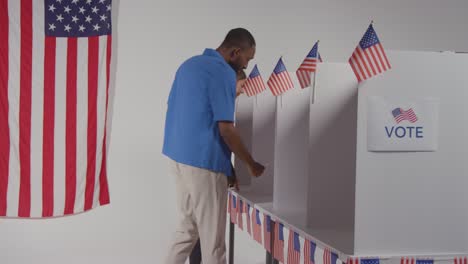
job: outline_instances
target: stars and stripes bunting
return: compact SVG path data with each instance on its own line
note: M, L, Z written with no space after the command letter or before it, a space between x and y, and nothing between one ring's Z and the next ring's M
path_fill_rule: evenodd
M465 255L465 257L458 257L454 258L454 260L453 264L468 264L468 259Z
M237 224L240 229L243 230L243 211L244 207L243 202L240 198L239 200L238 211L238 222Z
M402 257L401 259L401 263L399 264L415 264L415 259L413 258L406 257Z
M252 216L253 234L254 240L256 241L260 244L262 244L262 225L260 215L260 213L258 209L253 208Z
M273 257L280 262L284 262L284 226L281 222L277 222L275 223L274 232L273 253Z
M298 264L300 263L301 253L301 246L299 236L296 232L290 231L289 235L288 244L288 252L287 263L290 264Z
M392 68L388 60L387 56L381 43L374 29L372 24L370 24L367 30L354 51L352 55L349 59L349 63L359 82L363 81L371 77L384 72Z
M282 58L280 58L277 64L267 82L267 84L273 94L273 95L277 96L293 88L294 86L292 82L291 78L283 62Z
M337 258L338 260L338 255L330 250L329 248L325 248L324 250L323 259L323 264L336 264Z
M304 243L304 264L315 264L316 245L315 243L311 241L306 239Z
M434 262L434 260L432 259L417 259L416 262L416 264L433 264ZM362 264L362 261L361 262Z
M401 264L433 264L434 262L434 260L432 259L417 259L410 257L402 257L401 260ZM362 260L361 261L362 263Z
M360 260L360 264L378 264L380 263L379 259L373 258L369 259L362 259ZM355 264L359 264L359 259L356 259L357 263Z
M360 264L360 262L359 258L348 258L346 262L348 264Z
M232 223L237 224L237 197L234 195L232 195L231 199L232 205L231 203L230 218Z
M271 234L272 236L271 229L272 224L271 217L268 215L264 214L263 232L264 238L264 243L263 243L265 250L266 250L271 253Z

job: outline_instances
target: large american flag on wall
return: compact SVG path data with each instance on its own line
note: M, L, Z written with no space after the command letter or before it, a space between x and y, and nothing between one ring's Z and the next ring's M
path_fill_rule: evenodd
M0 216L15 217L49 217L67 215L89 210L97 206L110 203L106 172L106 131L111 52L111 0L0 0Z

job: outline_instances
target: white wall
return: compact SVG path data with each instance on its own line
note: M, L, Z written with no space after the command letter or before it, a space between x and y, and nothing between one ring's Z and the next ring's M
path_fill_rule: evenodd
M390 49L431 50L468 50L468 37L466 33L468 2L464 0L395 0L391 1L349 0L290 1L278 0L234 1L205 0L184 2L180 1L129 0L120 2L118 27L119 32L114 38L118 45L114 58L118 62L109 162L109 177L111 205L79 216L48 220L0 220L0 264L35 263L61 264L66 263L161 263L168 244L171 230L175 227L174 190L173 180L168 174L165 159L161 154L166 100L175 71L179 64L188 57L201 52L206 47L216 47L230 28L241 26L249 28L258 40L256 60L265 78L269 75L279 56L283 55L287 67L293 72L316 40L320 39L322 57L329 61L346 61L372 18L376 21L375 27L385 46ZM261 247L254 244L243 235L238 235L237 246L246 252L237 254L237 263L261 263L264 257Z

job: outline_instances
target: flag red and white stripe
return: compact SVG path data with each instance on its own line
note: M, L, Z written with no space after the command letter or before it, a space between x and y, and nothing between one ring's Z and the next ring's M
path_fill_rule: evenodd
M307 239L304 242L304 264L315 264L315 260L316 244Z
M331 256L332 254L330 249L326 248L324 249L323 258L323 264L334 264L336 263L332 263Z
M251 217L252 222L253 234L254 240L258 242L259 244L263 244L262 241L262 225L260 215L260 211L259 213L258 209L253 208L252 215L252 219Z
M376 33L371 24L349 59L349 63L357 78L359 82L363 81L371 77L391 69L391 66L389 62L386 54L384 50L383 46L379 40Z
M280 222L276 222L274 226L274 232L273 253L273 257L277 260L282 263L284 263L284 226Z
M33 218L61 216L87 211L97 206L109 203L109 196L106 171L106 132L112 36L108 35L77 38L53 37L45 35L44 1L22 0L0 0L0 108L0 184L0 216Z
M292 82L291 78L281 58L280 58L274 70L269 78L267 82L267 84L269 87L274 96L277 96L293 88L294 86Z
M302 89L311 86L312 81L312 77L311 75L316 72L317 64L322 61L322 60L319 53L318 52L318 40L301 64L297 70L296 73L300 85Z
M454 264L468 264L468 257L466 256L462 257L458 257L454 258Z
M239 228L242 230L243 230L243 211L244 207L243 202L239 197L238 212L238 223L237 223Z
M243 87L246 94L250 97L258 94L262 92L266 89L263 79L261 76L259 71L257 65L255 65L252 71L249 75L249 76L245 82Z
M416 262L415 258L407 257L402 257L401 260L401 264L415 264Z
M237 206L237 197L235 195L231 195L230 213L230 218L232 223L237 224L237 215L238 211Z
M359 258L348 258L347 260L347 264L359 264Z
M301 255L301 246L298 234L290 230L289 234L288 245L288 252L287 263L290 264L298 264L300 263Z

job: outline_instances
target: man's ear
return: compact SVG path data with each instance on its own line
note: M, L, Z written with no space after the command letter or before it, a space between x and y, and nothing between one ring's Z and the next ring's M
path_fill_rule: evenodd
M231 57L237 57L240 53L241 49L239 48L233 48L231 51Z

